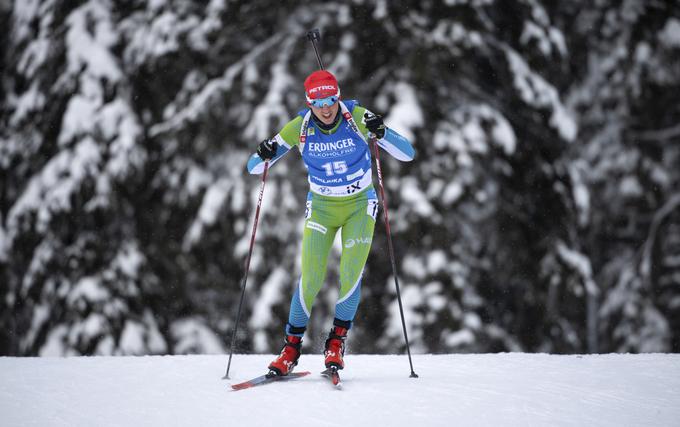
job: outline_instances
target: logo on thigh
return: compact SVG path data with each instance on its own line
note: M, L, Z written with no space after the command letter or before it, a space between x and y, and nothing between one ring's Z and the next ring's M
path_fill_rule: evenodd
M367 237L359 237L355 239L354 238L350 238L345 241L344 247L349 249L353 247L358 244L365 244L370 245L372 239Z
M327 228L322 225L315 222L309 221L308 220L306 227L313 230L317 231L323 234L327 234Z

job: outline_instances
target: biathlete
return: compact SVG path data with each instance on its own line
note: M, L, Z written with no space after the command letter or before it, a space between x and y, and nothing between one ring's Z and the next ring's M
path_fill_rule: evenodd
M357 101L341 101L337 78L327 70L314 71L305 79L304 88L308 107L287 123L277 135L260 143L255 154L248 160L247 169L252 174L263 174L265 161L272 165L297 146L307 169L310 190L307 196L302 247L302 273L291 300L288 322L285 327L285 342L279 356L268 366L273 374L285 376L297 365L301 352L302 339L309 321L314 301L325 280L327 259L337 232L341 229L342 249L340 264L340 293L336 304L333 326L325 343L325 366L343 369L345 341L359 305L362 274L370 250L378 208L378 199L373 186L370 137L376 137L379 146L399 161L411 161L416 153L407 139L385 126L382 118L359 105Z

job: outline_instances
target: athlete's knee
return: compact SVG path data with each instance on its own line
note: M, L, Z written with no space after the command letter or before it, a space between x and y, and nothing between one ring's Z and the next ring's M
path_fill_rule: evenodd
M341 292L341 298L337 301L335 309L336 314L336 318L343 319L351 321L355 315L360 301L361 285L361 278L359 278L353 286L345 293Z

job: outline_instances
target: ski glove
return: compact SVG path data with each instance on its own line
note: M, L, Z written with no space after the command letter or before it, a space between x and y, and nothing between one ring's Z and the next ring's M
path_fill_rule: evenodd
M386 127L381 116L368 112L366 112L364 116L366 128L372 133L379 139L382 139L384 136L386 131Z
M270 160L275 157L277 153L278 143L274 140L268 139L264 139L259 145L257 149L257 153L260 158L265 161Z

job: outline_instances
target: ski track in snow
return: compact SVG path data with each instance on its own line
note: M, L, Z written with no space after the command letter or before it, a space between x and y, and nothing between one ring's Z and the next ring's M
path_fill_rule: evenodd
M341 371L343 390L336 390L319 374L323 369L322 356L303 355L297 370L311 370L312 375L299 379L233 392L229 385L263 374L273 355L234 355L229 380L223 380L227 356L82 357L74 358L0 358L0 425L7 426L420 426L680 426L680 355L670 354L570 356L512 353L475 355L413 355L414 368L421 378L411 379L406 356L346 355L346 370Z

